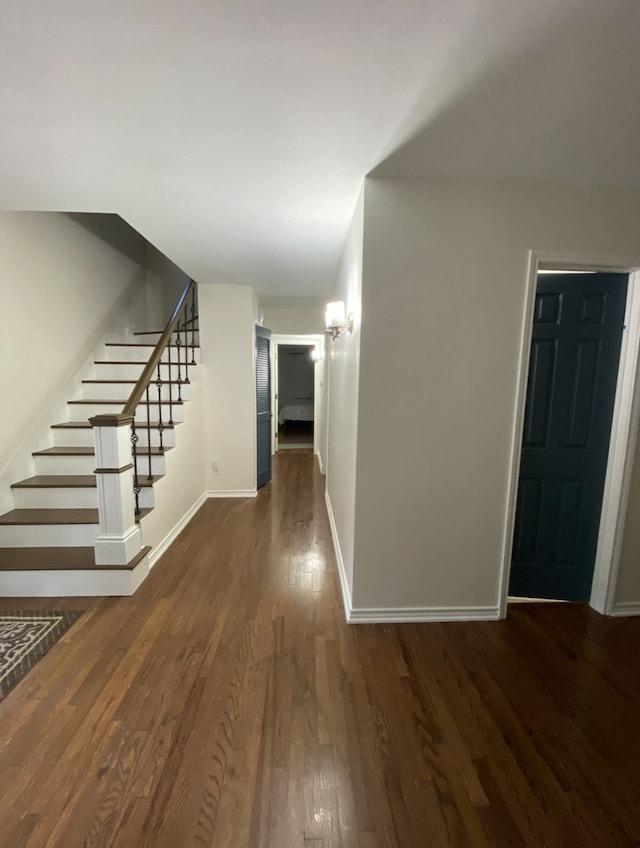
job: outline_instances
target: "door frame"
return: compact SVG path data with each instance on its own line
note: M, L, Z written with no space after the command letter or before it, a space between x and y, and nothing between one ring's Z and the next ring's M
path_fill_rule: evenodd
M640 410L639 360L640 350L640 256L620 257L529 251L525 302L523 313L515 410L507 493L507 509L504 533L499 606L501 619L506 617L522 443L537 279L540 270L629 273L629 278L625 315L625 329L623 333L599 531L590 601L590 607L603 614L615 616L614 601L635 449Z
M277 452L278 413L277 409L278 377L277 358L279 345L307 345L314 348L318 355L324 358L324 348L325 336L320 334L280 334L272 333L271 339L272 395L272 456ZM314 366L314 432L313 449L314 455L319 454L318 434L319 430L319 420L322 404L323 381L322 376L322 359L317 359Z

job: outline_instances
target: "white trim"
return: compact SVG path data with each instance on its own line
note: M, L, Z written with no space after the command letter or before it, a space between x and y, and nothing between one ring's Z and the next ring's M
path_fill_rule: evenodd
M319 450L315 451L315 452L318 462L320 473L324 475L325 471L322 456Z
M189 522L207 498L207 493L203 493L188 510L158 545L153 548L149 555L149 568L153 567L155 564ZM144 541L144 532L143 534L143 543Z
M629 486L629 479L635 451L635 430L640 412L640 390L636 377L640 332L639 275L632 273L640 267L640 257L609 257L549 252L539 253L530 250L523 316L515 410L507 495L507 507L503 538L499 606L501 619L507 615L508 592L522 441L536 287L539 268L562 270L609 271L630 274L626 316L627 327L620 356L620 368L614 410L614 415L596 559L597 575L595 569L591 606L601 612L611 613L617 575Z
M278 425L278 419L276 395L279 391L278 383L277 352L278 345L305 345L312 346L318 352L324 354L324 334L280 334L272 332L270 353L271 357L271 397L272 419L271 437L272 445L272 456L277 453L278 445L277 441ZM314 363L314 435L313 450L317 453L318 445L317 433L321 408L322 384L322 374L321 369L323 360Z
M611 610L610 615L617 617L630 616L640 616L640 603L622 602L623 603L614 604Z
M204 498L253 498L257 497L257 490L256 488L248 490L210 490L205 493Z
M325 500L337 564L341 587L346 621L351 622L352 606L351 594L347 579L343 558L338 537L337 529L329 495L328 490L325 490Z
M640 348L640 273L630 274L625 319L625 328L620 355L620 361L600 524L593 579L590 605L600 613L612 615L629 496L630 484L636 444L636 436L640 411L639 394L637 385L638 359Z
M500 618L500 610L498 606L488 607L429 607L411 608L407 607L389 608L353 608L348 619L349 623L400 623L423 622L465 621L488 620L496 620Z

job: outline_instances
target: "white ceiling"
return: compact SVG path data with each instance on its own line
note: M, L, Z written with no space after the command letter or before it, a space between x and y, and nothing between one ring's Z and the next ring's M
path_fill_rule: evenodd
M324 295L330 287L363 177L368 173L640 187L640 0L245 0L2 0L0 7L0 204L2 208L117 212L196 279L208 280L217 272L252 285L267 296Z

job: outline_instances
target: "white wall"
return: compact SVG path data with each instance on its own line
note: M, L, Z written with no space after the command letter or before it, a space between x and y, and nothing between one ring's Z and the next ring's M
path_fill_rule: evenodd
M3 399L0 409L0 510L4 512L14 506L8 485L34 472L30 452L46 446L50 425L56 421L48 417L69 381L86 360L103 333L119 328L130 332L139 316L139 298L145 290L145 242L115 215L86 216L57 213L0 212L0 395Z
M205 389L205 449L206 487L208 491L246 494L256 491L256 424L255 401L254 328L254 301L253 290L250 286L200 284L199 289L200 329ZM221 471L215 475L211 467L215 459Z
M185 403L185 414L183 422L175 425L175 447L165 453L166 473L154 486L154 509L141 520L142 545L152 545L151 559L154 564L174 537L173 531L177 528L181 529L205 494L205 393L204 368L200 364L196 368L197 376L191 384L190 400Z
M325 342L325 357L330 360L327 365L328 378L325 382L327 417L326 493L343 586L348 601L353 585L354 534L359 377L362 275L363 224L364 196L360 194L330 298L344 301L348 312L355 312L355 324L353 334L347 334L333 342L328 337Z
M324 333L324 304L317 303L306 307L264 306L264 326L269 329L275 334L294 335L306 335Z
M640 194L368 178L365 188L363 314L360 366L353 604L358 609L471 610L497 613L518 369L529 249L624 257L638 253L640 238ZM630 521L626 538L619 586L625 600L640 601L640 534ZM631 504L637 504L640 485L637 470Z

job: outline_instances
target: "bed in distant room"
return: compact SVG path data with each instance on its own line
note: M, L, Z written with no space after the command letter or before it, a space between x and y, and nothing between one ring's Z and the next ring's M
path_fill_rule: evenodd
M314 404L312 399L305 398L303 399L296 399L294 403L283 405L279 412L278 418L278 422L281 426L286 424L286 422L301 421L309 422L314 420Z

